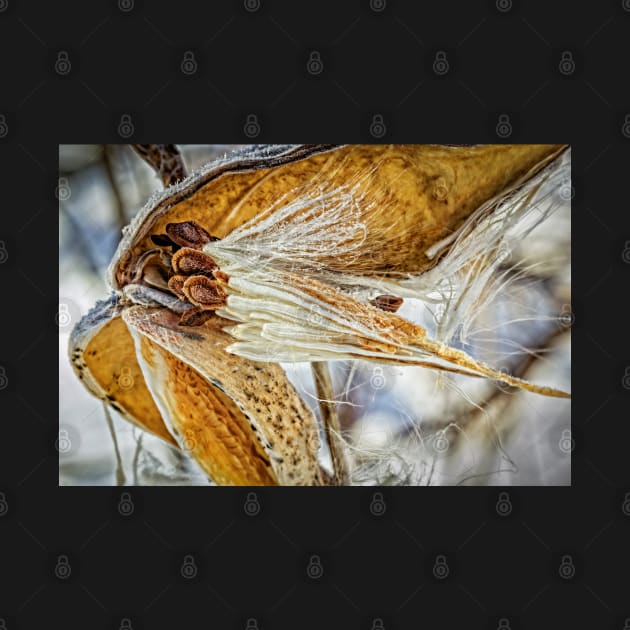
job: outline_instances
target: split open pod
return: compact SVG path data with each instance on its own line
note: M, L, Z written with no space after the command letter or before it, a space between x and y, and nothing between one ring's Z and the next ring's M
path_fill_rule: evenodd
M544 395L567 396L564 392L523 381L484 364L446 343L462 309L475 307L493 270L500 264L506 229L527 212L544 183L556 178L565 145L491 145L469 146L405 145L305 145L248 149L213 163L153 196L127 228L108 272L114 294L99 304L74 328L69 354L86 387L136 424L188 452L217 484L326 484L329 478L319 464L318 422L285 375L278 362L349 359L422 366L497 380ZM405 297L425 297L435 291L456 305L442 324L443 339L430 339L425 329L395 314Z

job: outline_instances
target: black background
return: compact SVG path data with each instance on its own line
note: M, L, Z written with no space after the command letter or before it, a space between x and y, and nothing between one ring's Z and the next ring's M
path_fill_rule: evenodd
M585 3L512 0L426 3L389 0L366 2L264 0L250 12L243 2L155 2L131 0L32 3L21 0L0 0L0 155L2 190L0 237L9 258L0 265L2 329L0 363L7 377L1 390L0 521L0 628L246 628L251 617L258 628L341 628L386 628L629 628L630 517L622 510L630 484L628 413L630 394L622 379L630 364L627 296L630 277L630 130L622 126L630 112L630 2L620 0ZM498 117L507 114L512 127L508 142L567 142L573 145L573 313L573 487L509 489L513 510L505 517L495 510L500 488L390 488L384 490L386 511L378 517L370 513L371 488L257 490L261 512L249 517L243 509L247 489L130 488L135 510L127 517L117 512L120 490L112 488L59 488L56 440L58 419L57 248L57 152L59 143L126 142L222 143L251 141L243 127L252 113L260 126L255 142L371 142L374 115L382 115L379 141L458 143L498 142ZM185 555L193 555L198 573L189 581L179 572ZM305 570L313 554L319 556L324 575L312 580ZM67 556L71 572L66 580L54 576L60 553ZM181 72L184 52L192 51L197 65L194 75ZM432 573L438 555L444 556L449 572L442 581ZM131 116L133 135L125 140L118 132L122 115ZM574 568L569 580L560 576L559 567L567 554ZM446 53L446 73L434 73L436 54ZM67 75L54 70L61 51L67 53ZM307 71L313 52L319 52L319 75ZM559 71L569 51L571 73Z

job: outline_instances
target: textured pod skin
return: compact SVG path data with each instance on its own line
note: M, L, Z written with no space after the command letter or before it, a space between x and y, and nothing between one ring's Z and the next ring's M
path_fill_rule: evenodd
M116 295L112 295L108 300L98 302L94 307L77 325L72 332L69 344L70 360L75 372L88 391L108 404L129 421L154 434L173 445L178 444L164 424L162 417L146 385L139 365L136 359L132 336L121 317L123 310Z
M136 341L137 355L146 380L171 431L184 441L193 440L192 454L217 483L310 485L321 483L317 454L319 443L316 426L311 413L277 364L250 361L226 352L226 348L233 340L222 328L228 321L216 316L201 326L179 326L177 316L168 310L134 306L124 310L123 317Z
M72 331L69 349L71 362L77 375L91 393L110 405L129 421L190 453L214 482L220 485L318 485L324 483L317 459L319 444L315 419L277 364L257 362L227 354L224 348L233 340L221 327L228 322L217 317L199 327L179 327L177 314L166 308L122 304L114 294L109 300L98 303Z

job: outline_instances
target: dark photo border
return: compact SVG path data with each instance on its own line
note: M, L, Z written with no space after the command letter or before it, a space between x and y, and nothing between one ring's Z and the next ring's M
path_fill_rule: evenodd
M583 4L505 0L434 4L395 1L292 3L287 0L245 0L241 2L160 4L142 0L36 3L0 0L0 160L4 195L0 226L3 334L0 349L0 583L0 617L7 629L49 626L68 628L302 628L496 628L627 627L630 612L624 575L630 562L630 477L629 458L630 346L624 297L630 278L630 216L626 192L630 159L630 4L625 0ZM502 488L386 488L385 512L371 512L372 488L258 490L260 510L252 515L243 510L247 488L130 488L135 510L126 515L119 511L120 488L58 488L58 342L57 313L58 145L64 143L239 143L262 142L570 143L573 168L572 487L508 489L513 508L507 516L495 508Z

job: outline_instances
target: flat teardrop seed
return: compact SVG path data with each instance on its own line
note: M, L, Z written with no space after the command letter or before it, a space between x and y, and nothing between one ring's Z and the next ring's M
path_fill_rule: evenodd
M190 276L184 283L183 290L186 296L193 304L208 308L218 308L225 304L227 294L218 286L216 281L210 279L206 276Z
M173 293L181 300L186 300L186 296L183 290L183 287L186 280L186 277L180 275L176 275L171 277L168 281L168 289Z
M189 275L204 274L211 274L214 270L218 269L218 266L212 257L198 250L186 247L184 247L174 254L172 258L172 265L173 271L177 274Z
M166 231L171 240L175 243L183 247L189 247L195 249L201 249L207 243L217 239L209 234L204 228L194 221L186 221L188 222L172 223L167 224Z
M399 297L391 295L380 295L370 301L371 304L384 311L388 312L395 313L403 303L403 299Z

